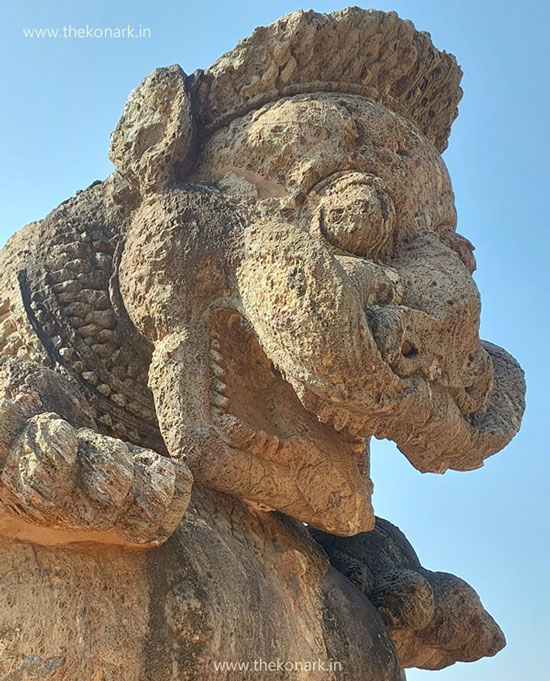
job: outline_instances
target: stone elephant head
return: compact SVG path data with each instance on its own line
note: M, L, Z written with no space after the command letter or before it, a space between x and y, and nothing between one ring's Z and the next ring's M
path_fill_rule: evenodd
M132 95L112 137L111 158L115 164L114 191L132 195L135 206L121 263L120 288L132 321L155 347L149 379L163 436L171 456L185 457L197 481L270 509L277 509L331 533L349 535L373 528L368 458L368 437L390 438L419 471L472 470L507 444L519 428L524 405L523 371L503 349L479 339L480 296L471 275L475 267L471 243L456 233L456 216L450 179L441 157L460 96L460 70L452 56L436 51L428 37L394 15L354 8L328 15L299 11L257 31L208 69L187 77L178 66L156 70Z

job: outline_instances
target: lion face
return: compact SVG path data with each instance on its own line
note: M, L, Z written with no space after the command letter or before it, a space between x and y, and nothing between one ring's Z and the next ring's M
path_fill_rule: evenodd
M285 98L239 118L202 141L194 170L160 191L147 189L133 220L121 266L121 288L130 317L156 347L158 379L151 379L161 430L169 451L183 451L197 481L280 511L332 533L346 535L373 529L367 440L372 435L393 440L417 470L439 472L477 468L517 432L524 406L524 377L516 361L501 349L479 339L480 297L472 276L475 264L470 243L455 232L456 216L450 179L438 152L412 122L363 97L322 93ZM168 381L163 363L174 363L181 378ZM182 405L178 420L173 416L173 404ZM176 346L164 357L163 346Z
M479 340L480 296L471 275L476 266L470 242L456 233L456 214L450 180L441 156L412 123L375 102L357 96L321 93L284 99L259 109L215 133L202 149L198 177L216 178L225 192L257 199L256 217L243 233L241 263L236 282L242 302L242 313L266 355L308 412L340 431L346 429L365 438L371 435L393 439L418 470L442 472L449 468L464 470L481 466L484 458L503 447L518 429L523 407L523 377L518 365L503 350Z

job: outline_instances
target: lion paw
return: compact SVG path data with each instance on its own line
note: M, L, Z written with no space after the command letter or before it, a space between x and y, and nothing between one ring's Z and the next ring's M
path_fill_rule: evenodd
M141 544L158 545L168 538L183 516L189 504L192 476L185 464L166 458L154 452L95 432L86 428L76 429L55 413L45 413L29 418L4 457L4 466L0 476L0 500L7 511L25 521L58 530L101 532L106 541L117 541ZM17 421L16 417L2 421L8 423ZM7 426L2 432L9 434Z

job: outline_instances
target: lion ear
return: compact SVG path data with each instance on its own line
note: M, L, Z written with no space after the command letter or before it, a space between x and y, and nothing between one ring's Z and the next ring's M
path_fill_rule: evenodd
M119 174L136 190L143 194L161 189L173 181L175 173L184 169L190 160L194 127L186 75L178 64L157 69L143 80L139 87L130 94L122 116L111 136L109 156Z

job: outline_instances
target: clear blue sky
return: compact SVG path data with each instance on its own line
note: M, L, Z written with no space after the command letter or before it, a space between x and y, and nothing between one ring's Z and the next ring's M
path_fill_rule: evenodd
M482 336L509 349L522 363L528 378L528 409L521 433L505 451L495 456L479 472L419 475L389 443L375 443L373 469L376 511L400 526L410 538L426 567L454 572L473 584L508 636L508 647L495 658L434 673L410 670L409 680L440 679L444 681L546 681L550 675L547 659L549 640L549 504L550 465L547 453L547 397L550 331L548 327L549 217L550 212L548 46L550 10L542 0L526 0L521 3L465 0L379 0L376 6L413 20L417 28L430 31L436 45L456 54L464 70L464 97L445 158L453 178L459 214L459 230L477 245L478 271L476 276L483 298ZM4 2L0 31L3 72L1 82L0 134L5 161L0 170L1 213L0 243L25 223L43 216L63 199L112 172L107 156L109 132L114 128L129 91L155 67L179 62L187 73L206 66L254 28L302 6L301 0L168 2L95 0L87 3L63 0ZM22 28L123 26L151 28L151 39L24 39ZM312 8L328 12L346 5L318 0Z

